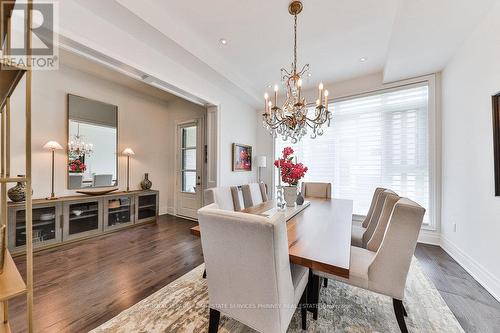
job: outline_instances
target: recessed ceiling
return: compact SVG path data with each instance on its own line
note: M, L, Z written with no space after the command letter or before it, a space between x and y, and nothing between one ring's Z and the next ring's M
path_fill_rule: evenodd
M299 15L298 40L298 64L310 63L312 76L304 79L305 89L321 81L331 82L344 80L378 72L384 72L384 81L392 81L432 73L442 69L493 4L495 0L460 1L452 0L304 0L304 11ZM288 0L256 0L250 1L216 0L207 1L191 0L114 0L147 25L177 44L234 84L254 99L260 98L269 85L280 81L280 67L290 68L293 52L293 19L287 11ZM120 19L101 8L99 16ZM221 38L229 42L222 46ZM165 44L159 39L157 45Z

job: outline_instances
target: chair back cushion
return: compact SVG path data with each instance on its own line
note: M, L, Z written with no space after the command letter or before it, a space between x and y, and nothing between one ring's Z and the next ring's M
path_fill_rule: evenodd
M383 206L378 222L373 233L372 237L368 240L366 248L371 251L377 252L379 248L385 233L389 221L395 205L400 198L397 194L389 192L386 197Z
M374 210L367 228L363 236L362 242L363 248L366 248L369 240L371 239L382 214L385 202L388 195L397 195L391 190L385 190L379 194Z
M271 218L237 212L232 212L219 209L215 203L198 210L198 219L200 226L202 246L206 267L210 307L214 308L227 315L260 332L285 332L294 311L290 306L294 301L294 289L292 281L289 261L286 222L283 214L277 214Z
M311 182L303 182L302 185L301 189L301 193L304 198L306 197L325 198L331 198L331 191L332 187L331 183Z
M362 227L366 229L367 228L374 211L378 197L384 190L385 192L385 188L376 188L370 205L369 210L366 216L366 217L362 223Z
M233 202L233 198L230 187L218 187L216 188L209 188L204 191L204 204L207 205L214 203L216 203L219 208L224 210L235 211L235 206Z
M403 300L405 285L407 276L416 245L425 212L425 209L416 203L406 198L400 198L395 205L384 236L381 244L368 270L369 289L396 299Z
M243 197L244 204L245 208L248 208L259 204L267 200L264 200L264 198L261 186L262 183L249 183L251 184L246 184L241 186ZM267 194L265 194L265 186L263 186L264 190L264 194L266 198L267 199Z

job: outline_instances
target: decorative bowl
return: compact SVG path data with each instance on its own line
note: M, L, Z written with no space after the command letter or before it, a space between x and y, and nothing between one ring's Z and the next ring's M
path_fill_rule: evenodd
M73 210L72 213L73 214L76 216L80 216L83 212L82 210Z
M118 188L103 188L99 189L85 190L81 190L75 191L78 193L93 196L97 196L107 194L118 190Z
M49 221L55 218L55 214L49 213L44 213L46 214L41 214L39 218L40 221Z

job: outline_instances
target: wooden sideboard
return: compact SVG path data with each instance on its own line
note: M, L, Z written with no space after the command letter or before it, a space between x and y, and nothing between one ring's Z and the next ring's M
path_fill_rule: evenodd
M151 189L146 191L114 192L105 195L93 196L82 195L62 197L54 200L41 199L33 200L33 244L35 251L64 244L68 242L93 237L124 228L144 223L156 221L159 209L159 192ZM25 252L26 248L25 219L26 214L24 204L9 202L8 207L9 230L8 235L8 246L12 254L20 254Z

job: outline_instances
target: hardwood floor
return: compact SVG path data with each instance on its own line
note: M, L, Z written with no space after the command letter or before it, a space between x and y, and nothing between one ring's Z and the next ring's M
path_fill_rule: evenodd
M36 332L85 332L100 325L189 271L203 262L201 246L199 238L191 235L189 229L197 224L194 222L170 216L161 216L157 224L150 224L117 232L96 238L37 253L35 257L35 310L34 315ZM473 278L439 247L419 244L417 248L416 255L426 273L436 286L466 332L500 332L500 304L476 282ZM13 332L25 332L25 315L24 296L10 302L10 313ZM20 263L24 274L24 257L17 257L16 262Z
M418 244L415 254L428 277L431 279L443 298L458 320L463 328L467 332L496 333L500 332L500 303L490 294L476 281L454 260L442 249L437 246Z
M96 238L37 253L34 259L34 319L36 332L85 332L102 324L122 311L158 290L201 264L203 260L200 239L191 235L189 229L197 223L165 215L160 217L157 224L150 224L121 231ZM10 313L13 332L25 332L25 297L20 297L10 302ZM24 257L18 257L15 262L22 263L22 274L24 274Z

